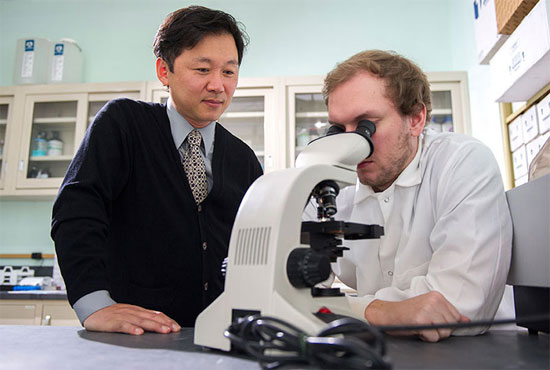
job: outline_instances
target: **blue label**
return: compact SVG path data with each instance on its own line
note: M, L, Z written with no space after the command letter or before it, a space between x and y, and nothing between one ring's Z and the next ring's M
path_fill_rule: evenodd
M34 40L30 39L32 40L26 40L25 43L25 52L32 51L34 51Z
M55 44L54 53L54 55L63 55L64 47L64 45L60 43L61 44Z

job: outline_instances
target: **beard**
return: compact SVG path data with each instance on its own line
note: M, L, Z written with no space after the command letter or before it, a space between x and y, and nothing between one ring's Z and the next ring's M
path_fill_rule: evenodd
M388 151L388 155L380 161L376 159L374 164L378 167L378 174L369 174L367 171L363 172L359 169L358 174L359 181L364 185L371 186L375 192L385 191L399 176L414 157L416 151L414 143L417 142L413 140L412 141L405 124L398 138L397 142L393 151Z

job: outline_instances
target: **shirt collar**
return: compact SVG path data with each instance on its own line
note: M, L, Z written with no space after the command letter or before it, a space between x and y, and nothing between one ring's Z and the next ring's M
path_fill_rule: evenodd
M167 114L169 119L172 136L177 150L180 147L189 134L194 128L176 109L170 96L167 102ZM205 153L209 153L210 150L213 144L215 131L215 120L205 127L196 129L200 131L204 145Z
M395 186L404 187L411 187L419 184L421 180L420 158L423 150L423 144L422 135L418 139L418 147L414 158L398 177L390 187L384 191L379 193L374 192L371 186L361 184L358 178L356 184L356 193L354 199L355 205L370 196L376 196L376 197L385 195L388 191L392 192Z

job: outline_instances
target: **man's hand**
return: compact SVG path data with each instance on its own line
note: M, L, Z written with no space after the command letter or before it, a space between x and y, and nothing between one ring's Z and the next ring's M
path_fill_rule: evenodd
M140 335L147 331L162 333L178 332L181 328L176 322L161 312L149 310L138 306L126 304L114 304L95 312L86 319L83 324L86 329L91 331L112 332L118 332L136 335Z
M469 318L459 313L457 309L440 293L436 291L431 292L399 302L395 302L375 300L368 305L365 311L365 317L370 324L379 326L398 325L421 325L440 324L462 322L470 322ZM442 339L449 337L454 329L431 329L429 330L423 330L400 332L390 332L390 334L403 335L418 335L422 340L430 342L436 342Z

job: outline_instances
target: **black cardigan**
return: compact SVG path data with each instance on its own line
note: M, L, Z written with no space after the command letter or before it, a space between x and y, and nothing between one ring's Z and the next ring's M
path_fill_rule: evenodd
M195 203L177 150L174 144L165 105L120 99L109 102L97 115L69 168L53 207L52 232L61 271L66 283L68 298L71 305L86 294L99 290L108 290L116 302L133 304L163 312L185 326L192 326L197 315L224 290L220 269L222 261L227 254L231 230L242 198L253 181L263 173L254 151L216 122L213 161L212 159L213 188L204 202L198 208Z

